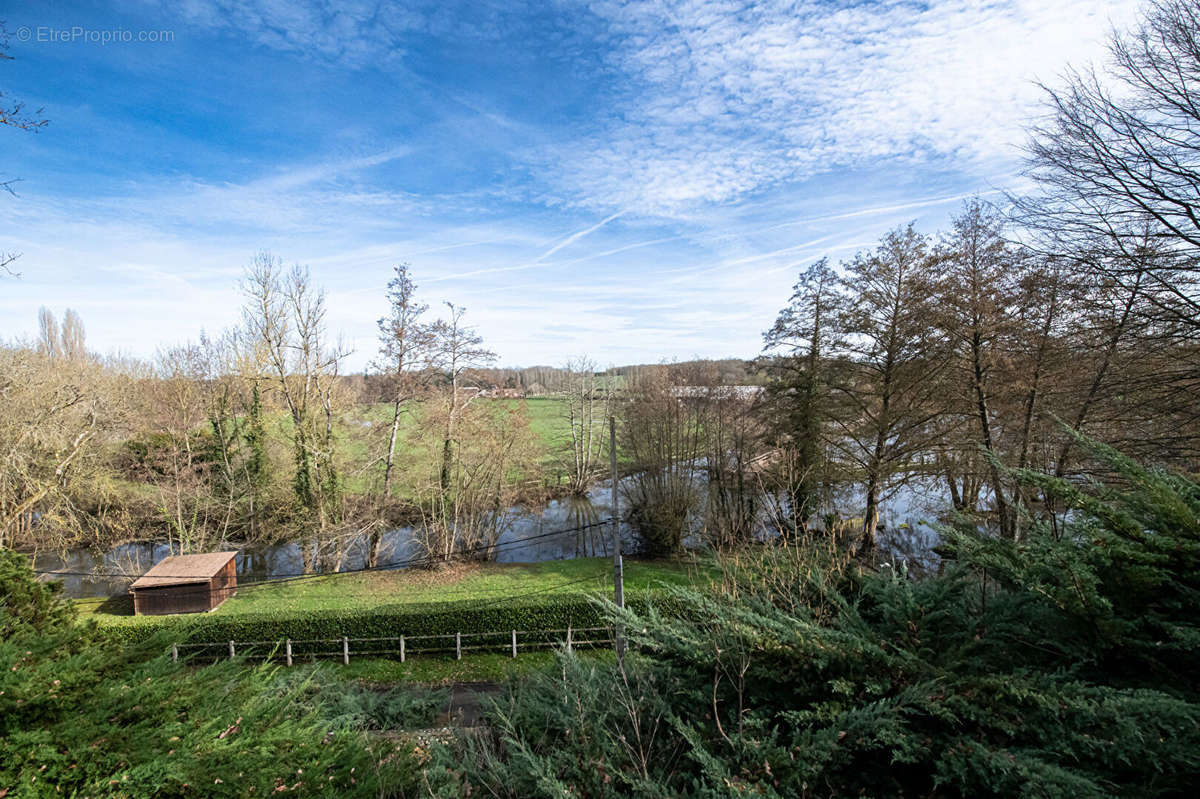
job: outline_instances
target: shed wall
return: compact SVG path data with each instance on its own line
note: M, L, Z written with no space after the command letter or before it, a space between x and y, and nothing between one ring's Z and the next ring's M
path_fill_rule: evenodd
M135 615L160 615L180 613L206 612L212 607L208 580L196 583L134 589Z
M211 591L209 609L215 608L236 593L236 562L232 558L218 574L213 577L210 582Z

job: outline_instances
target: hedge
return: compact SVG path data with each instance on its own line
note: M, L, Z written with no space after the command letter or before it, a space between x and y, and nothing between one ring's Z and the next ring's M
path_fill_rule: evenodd
M177 643L236 641L272 641L347 638L365 638L482 633L491 632L507 634L509 630L534 631L605 626L608 622L603 607L586 597L577 595L572 597L503 603L475 600L378 606L362 610L305 610L285 614L273 613L230 615L189 614L150 623L112 625L100 628L103 635L125 643L137 643L158 636ZM642 594L627 602L630 609L643 610L650 598Z

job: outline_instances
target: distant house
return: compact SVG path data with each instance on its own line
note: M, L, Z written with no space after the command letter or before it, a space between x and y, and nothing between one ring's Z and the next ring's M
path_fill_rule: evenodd
M520 388L491 388L482 392L482 395L491 398L525 398L525 391Z
M216 608L236 592L236 551L170 556L159 562L131 585L135 615L163 615L167 614L205 612Z
M671 386L671 394L677 398L708 398L724 400L734 399L747 400L752 400L757 398L765 392L764 386L754 385L687 386L683 385Z

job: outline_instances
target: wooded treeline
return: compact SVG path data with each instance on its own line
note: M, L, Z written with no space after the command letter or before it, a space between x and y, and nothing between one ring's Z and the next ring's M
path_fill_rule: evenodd
M834 487L849 475L863 488L863 544L873 544L880 502L910 481L934 478L957 511L985 516L1004 536L1018 538L1028 513L1047 509L1044 496L1031 496L1005 476L1005 467L1034 468L1057 476L1086 474L1091 465L1075 449L1065 428L1097 437L1148 461L1193 471L1198 467L1197 327L1166 310L1168 291L1145 276L1159 267L1157 252L1145 248L1129 255L1136 263L1117 265L1109 254L1098 269L1079 254L1053 254L1021 240L1025 230L1009 228L995 208L974 200L967 203L949 231L931 239L907 227L889 233L875 250L860 254L836 270L821 261L802 274L793 296L766 337L773 375L768 404L776 443L787 452L795 478L783 481L796 529L806 529ZM1135 276L1127 282L1111 273L1128 268Z
M380 530L401 520L420 525L434 553L448 554L447 534L453 528L460 546L494 543L502 511L522 498L523 477L540 477L527 419L521 412L473 402L466 375L492 358L456 306L440 319L423 320L404 267L398 267L389 295L392 312L379 322L380 352L374 371L390 402L362 402L362 380L341 374L348 349L326 330L324 295L302 267L286 268L278 258L263 252L252 261L242 283L242 322L233 329L183 345L161 348L151 362L103 358L87 351L82 320L69 310L61 322L43 308L38 340L9 343L0 349L0 392L9 410L0 426L0 447L6 467L0 474L0 546L60 548L148 539L164 540L183 551L201 551L234 542L300 541L306 570L335 569L349 540L370 534L373 560ZM417 419L400 428L405 415Z

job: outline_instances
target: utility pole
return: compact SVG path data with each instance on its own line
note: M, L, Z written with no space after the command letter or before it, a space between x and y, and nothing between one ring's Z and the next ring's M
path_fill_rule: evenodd
M624 608L623 563L621 549L620 520L615 425L615 416L610 416L610 464L612 485L611 512L613 535L614 602L618 608ZM623 628L618 624L615 633L615 641L618 658L623 660L624 646Z

